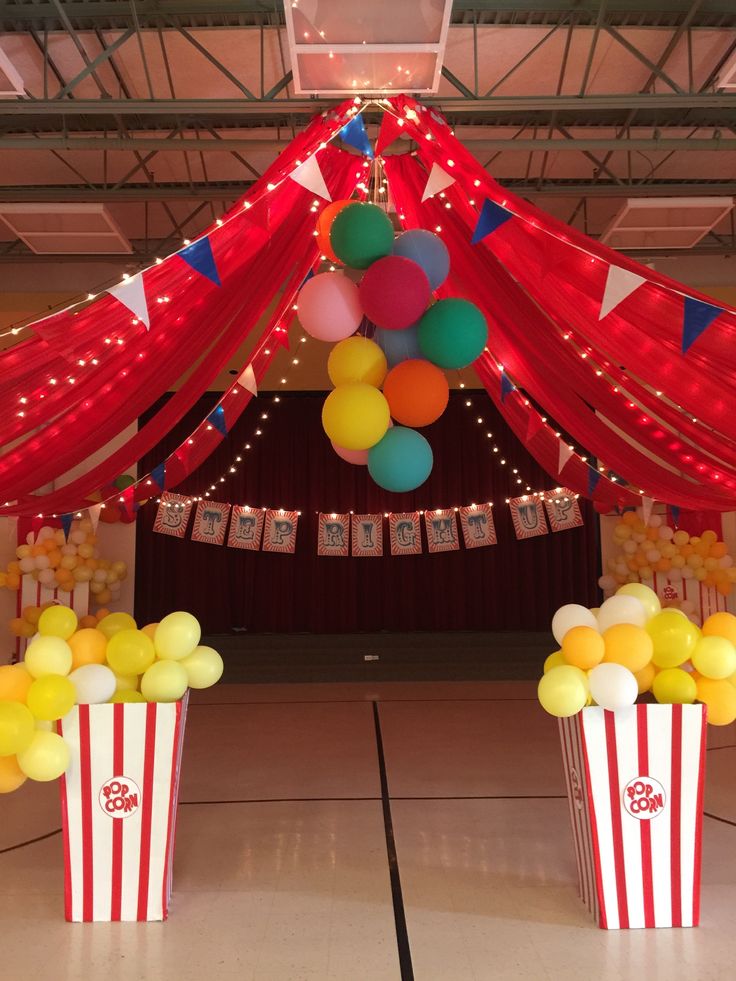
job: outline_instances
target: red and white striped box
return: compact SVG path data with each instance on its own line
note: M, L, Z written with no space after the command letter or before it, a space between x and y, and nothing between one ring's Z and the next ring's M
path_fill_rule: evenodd
M65 865L65 916L68 921L146 921L167 919L172 887L172 870L182 748L188 696L175 703L126 703L76 706L58 725L71 750L71 765L60 781Z
M702 822L706 735L706 711L703 705L640 704L613 712L597 707L586 708L575 716L560 720L560 734L578 871L580 896L601 928L688 927L699 924Z

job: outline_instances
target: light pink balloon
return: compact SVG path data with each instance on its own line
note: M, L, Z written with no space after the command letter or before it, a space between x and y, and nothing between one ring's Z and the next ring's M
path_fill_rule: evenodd
M324 272L313 277L303 286L298 296L298 315L301 325L308 334L317 339L328 342L337 342L350 336L355 332L363 317L358 286L341 272Z
M330 443L338 456L345 461L351 464L358 465L367 465L368 459L368 450L352 450L337 446L334 442Z

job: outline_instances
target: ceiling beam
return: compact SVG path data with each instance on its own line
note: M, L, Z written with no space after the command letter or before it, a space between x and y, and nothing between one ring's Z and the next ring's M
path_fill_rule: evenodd
M218 202L238 200L251 185L251 180L225 182L156 184L137 184L119 187L53 185L41 186L0 186L0 203L89 202L123 203L130 202L204 199ZM709 196L717 195L736 196L736 181L705 181L698 183L671 181L640 183L616 183L573 181L549 178L540 186L537 179L530 181L520 179L500 180L502 186L523 197L594 197Z

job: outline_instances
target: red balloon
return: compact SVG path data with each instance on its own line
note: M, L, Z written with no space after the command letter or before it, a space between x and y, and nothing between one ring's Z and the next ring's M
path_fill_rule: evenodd
M411 326L420 318L426 309L431 293L429 282L425 272L418 264L407 258L396 256L386 256L374 262L365 272L359 286L361 304L367 318L380 328L398 330Z
M440 417L446 408L449 397L449 386L443 371L428 361L413 358L396 365L388 374L384 382L383 393L389 404L391 416L403 425L413 428L430 425Z

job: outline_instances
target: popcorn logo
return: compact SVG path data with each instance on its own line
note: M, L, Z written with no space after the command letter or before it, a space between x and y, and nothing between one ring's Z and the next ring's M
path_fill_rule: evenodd
M655 817L664 809L666 802L666 796L663 786L656 780L648 776L641 776L629 782L624 789L623 796L624 807L631 816L639 820L649 820Z
M111 778L102 785L99 795L99 802L102 809L107 815L113 818L126 818L136 813L140 805L140 789L134 780L124 776Z

